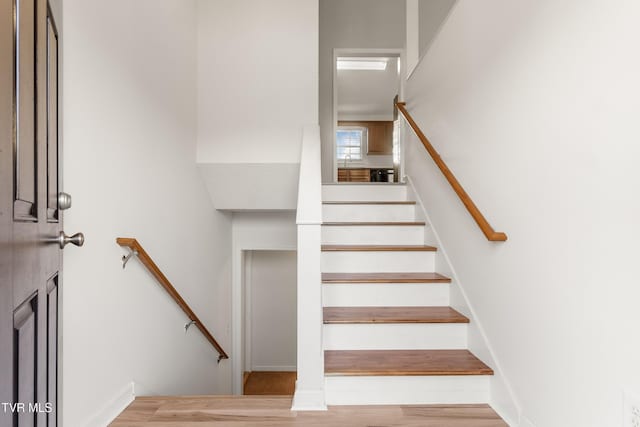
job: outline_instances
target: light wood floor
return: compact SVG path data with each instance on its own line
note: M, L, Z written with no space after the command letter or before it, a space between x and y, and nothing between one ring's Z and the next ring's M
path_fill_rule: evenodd
M487 405L413 405L391 406L332 406L328 411L294 412L290 410L291 397L253 396L192 396L190 397L176 397L138 398L109 426L114 427L254 427L290 427L294 426L315 427L323 426L344 427L504 427L508 425Z
M295 389L295 384L297 376L297 372L275 372L255 371L246 373L246 378L244 382L244 395L265 395L278 396L276 395L293 396Z

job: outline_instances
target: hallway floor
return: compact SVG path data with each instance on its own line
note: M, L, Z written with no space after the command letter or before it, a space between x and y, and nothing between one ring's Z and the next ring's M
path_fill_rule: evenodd
M504 427L508 425L487 405L400 405L378 406L331 406L328 411L294 412L290 410L291 397L245 396L193 396L189 397L138 397L109 427L203 427L216 426L239 427L289 427L296 426L313 427L317 426L348 427L390 426L397 427Z
M283 396L293 396L295 389L295 384L297 376L297 372L277 372L255 371L247 374L244 384L244 395L260 395Z

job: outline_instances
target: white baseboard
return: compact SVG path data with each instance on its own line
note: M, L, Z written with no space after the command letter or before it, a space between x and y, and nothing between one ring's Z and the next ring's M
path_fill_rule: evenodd
M252 366L252 372L255 371L264 371L285 372L296 372L298 368L294 365L288 366L274 366L262 365Z
M455 292L463 299L462 307L456 306L452 300L449 305L471 319L471 323L469 327L469 350L494 369L494 374L491 380L491 398L489 403L500 416L511 426L517 425L514 420L519 419L518 425L523 422L518 415L521 411L521 406L497 358L482 324L471 303L442 242L429 215L421 197L416 188L411 176L406 175L408 197L413 197L417 203L417 211L421 212L424 219L430 226L431 237L435 240L426 242L438 246L438 255L441 259L436 261L436 265L441 265L440 261L446 265L445 271L439 272L449 274L452 279L450 286L450 300ZM531 427L525 424L526 427Z
M513 427L535 427L533 424L529 423L525 420L517 414L515 414L513 408L511 407L504 408L499 402L497 402L492 398L489 403L491 407L503 420L508 426Z
M138 397L143 396L156 396L161 395L163 394L155 390L146 386L146 385L140 382L134 380L133 382L134 386L134 396Z
M520 417L520 422L519 427L535 427L534 424L525 417L523 416Z
M87 427L107 427L135 398L135 386L133 382L129 383L106 404L89 419L84 425Z
M325 401L325 395L324 390L320 389L314 390L300 390L297 381L296 384L296 390L292 402L292 411L326 411L327 407Z

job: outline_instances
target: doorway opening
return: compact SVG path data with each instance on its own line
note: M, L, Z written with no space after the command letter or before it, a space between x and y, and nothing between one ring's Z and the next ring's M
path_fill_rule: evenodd
M251 250L244 253L244 339L243 394L258 395L294 395L297 366L297 259L295 251L281 250Z
M396 50L362 49L334 49L334 72L333 132L334 146L333 154L334 166L334 182L343 183L350 182L397 183L401 181L400 127L397 118L394 102L403 92L401 75L402 51Z

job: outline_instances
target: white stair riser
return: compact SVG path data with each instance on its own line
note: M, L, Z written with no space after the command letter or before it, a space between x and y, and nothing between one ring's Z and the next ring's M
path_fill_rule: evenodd
M435 264L435 252L427 251L324 251L321 257L321 272L328 272L434 272Z
M327 405L373 405L396 404L476 404L489 402L489 376L476 376L332 376L325 377L325 396Z
M325 376L325 400L327 405L477 404L490 402L490 375L445 375L381 376ZM468 348L468 324L375 323L371 324L324 324L322 331L323 349L328 350L460 350ZM446 283L334 283L322 285L323 307L355 307L448 306L450 302L450 285ZM323 251L321 257L321 270L327 273L435 272L435 252L391 251ZM374 226L370 225L338 226L322 226L322 244L341 245L423 245L425 240L425 226ZM323 222L410 222L419 217L415 205L394 205L352 204L323 204ZM324 185L322 191L324 201L407 201L408 194L405 186L382 185Z
M337 185L323 185L322 190L322 197L323 201L404 201L407 197L407 189L405 185L374 184L375 185L357 184L355 185L343 184Z
M428 350L447 349L451 350L466 349L467 345L467 323L447 324L399 324L323 324L323 345L325 350Z
M448 306L450 302L450 285L446 283L373 283L359 284L347 283L343 284L326 284L322 285L323 305L327 307L396 306Z
M372 204L364 205L354 204L342 205L333 205L323 205L323 221L336 222L342 221L346 222L367 221L412 221L416 218L415 205L404 205L400 204L394 205L376 205Z
M340 244L401 245L415 245L424 244L424 226L325 226L322 226L322 244Z

